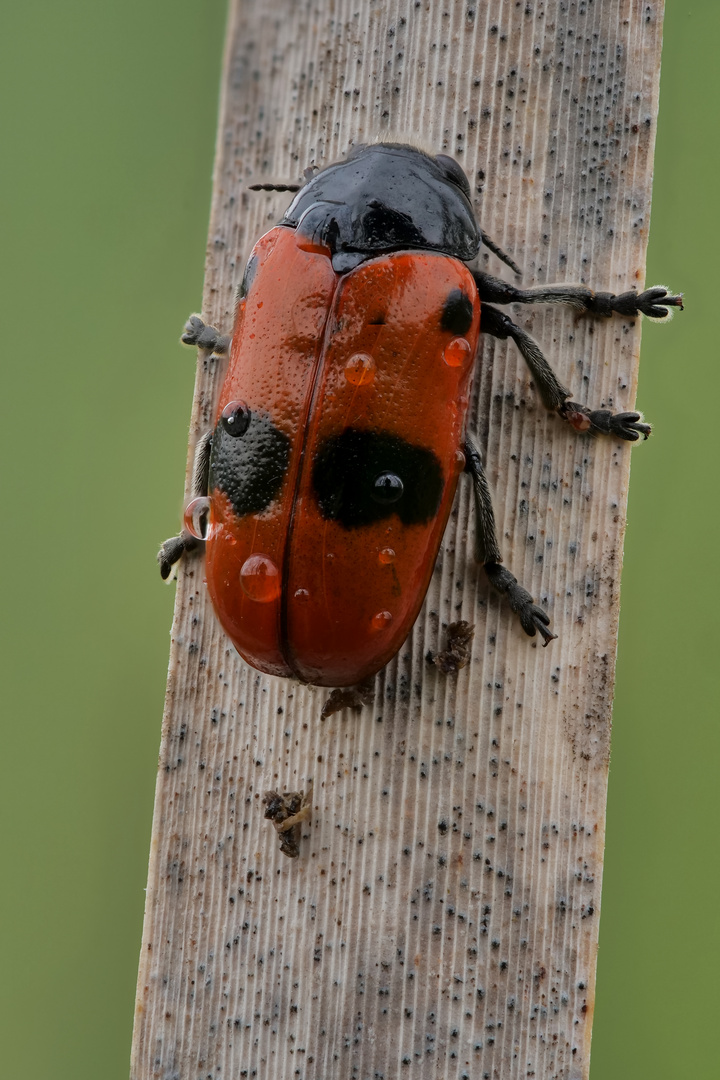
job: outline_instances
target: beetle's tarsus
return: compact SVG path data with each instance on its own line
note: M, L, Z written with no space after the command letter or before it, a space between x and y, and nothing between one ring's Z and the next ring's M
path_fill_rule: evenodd
M186 551L190 551L196 548L200 542L184 530L180 535L170 538L163 543L157 555L161 576L163 580L167 581L172 573L172 569Z
M640 412L626 412L614 413L608 409L591 410L577 402L567 401L557 410L558 414L578 432L608 435L632 442L638 441L642 436L645 440L650 436L652 429L651 425L644 422Z
M674 313L668 309L673 308L684 310L682 294L671 294L668 289L663 286L656 286L645 291L637 296L637 308L642 314L655 319L665 319Z
M231 340L229 336L221 334L217 329L204 323L200 315L194 314L188 318L181 336L181 343L220 354L227 352Z
M496 591L507 598L511 608L518 616L523 629L528 636L534 637L538 631L544 639L543 644L546 645L557 637L549 628L550 617L542 608L535 604L532 595L519 584L517 580L505 566L495 563L486 563L484 567L491 584Z

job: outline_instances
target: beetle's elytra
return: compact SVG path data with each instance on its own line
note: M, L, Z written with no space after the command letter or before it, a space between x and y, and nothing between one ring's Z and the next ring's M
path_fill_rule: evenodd
M524 291L470 267L483 242L514 267L478 227L471 207L469 183L458 163L443 155L433 157L413 147L389 143L355 148L344 161L316 173L297 194L282 221L255 244L240 289L231 340L192 316L182 340L230 355L214 428L198 445L192 502L182 534L165 543L158 556L164 578L183 553L205 538L207 583L217 616L240 655L260 671L327 686L351 686L380 669L399 650L423 603L461 471L472 476L476 509L476 555L496 589L507 596L526 633L552 640L548 616L502 564L481 456L466 434L468 399L480 332L514 340L528 364L544 403L575 428L634 441L650 433L639 414L594 410L571 400L535 343L492 303L561 303L599 315L666 317L682 300L661 287L616 295L576 286L547 286Z

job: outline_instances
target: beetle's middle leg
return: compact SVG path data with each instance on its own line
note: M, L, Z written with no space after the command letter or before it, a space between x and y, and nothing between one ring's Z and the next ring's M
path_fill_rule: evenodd
M511 338L516 344L529 368L545 407L556 413L577 431L611 435L627 441L637 441L641 436L647 439L651 432L651 426L643 422L641 414L635 411L615 413L607 409L592 409L570 399L570 391L561 384L536 342L506 315L488 304L482 304L482 332L501 339Z
M168 539L162 545L157 556L162 579L167 580L175 563L177 563L184 553L196 549L203 542L190 534L187 530L183 529L179 535ZM203 435L197 444L195 452L191 490L192 497L204 496L208 495L210 457L213 433L211 429Z
M476 512L475 559L482 564L492 586L502 595L506 595L512 609L519 617L524 631L532 638L538 631L544 639L543 646L557 637L549 629L549 617L543 609L535 604L531 595L503 565L496 534L494 515L490 492L479 451L470 440L466 439L463 448L466 460L465 470L472 477Z

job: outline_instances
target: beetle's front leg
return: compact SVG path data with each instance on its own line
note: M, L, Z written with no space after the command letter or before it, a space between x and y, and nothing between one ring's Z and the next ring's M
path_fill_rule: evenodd
M637 441L641 436L647 439L651 432L651 426L643 422L641 414L637 412L625 412L615 413L606 409L593 410L579 403L570 401L570 391L561 384L535 341L506 315L490 305L482 305L482 332L501 339L513 339L529 368L544 404L549 410L554 411L580 433L608 434L629 441Z
M183 528L179 535L170 538L162 544L157 556L162 579L167 580L171 573L173 566L177 563L184 553L197 549L203 542ZM209 431L202 436L196 447L194 460L191 493L193 497L206 496L208 492L208 482L210 458L213 432Z
M528 304L559 304L572 307L577 311L605 317L617 314L632 318L644 315L652 319L663 320L671 316L673 308L683 309L683 296L672 294L665 286L656 286L639 293L633 289L621 294L597 292L584 286L560 284L541 286L523 290L483 272L477 271L472 273L477 285L481 302L506 304L518 302Z
M492 586L501 594L506 596L513 611L519 616L524 632L533 638L538 631L543 638L543 646L557 637L549 628L549 615L535 603L530 593L522 587L508 569L503 566L497 539L491 497L480 453L470 440L466 439L463 449L466 461L465 470L472 477L476 512L475 557L483 566Z

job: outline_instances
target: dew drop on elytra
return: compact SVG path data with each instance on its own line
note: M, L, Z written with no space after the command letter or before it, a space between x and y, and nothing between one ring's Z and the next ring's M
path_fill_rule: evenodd
M446 364L451 367L457 367L461 366L471 358L471 348L469 343L465 338L457 337L451 340L446 346L443 352L443 358Z
M193 498L187 505L184 512L183 523L186 530L195 538L201 540L206 539L207 534L208 518L210 507L210 499L204 496Z
M233 400L228 402L222 411L220 419L221 425L228 434L235 438L240 437L245 434L249 426L251 418L251 413L249 408L245 402L240 400Z
M395 552L392 548L388 547L381 550L378 555L378 560L381 565L387 565L393 562L396 556Z
M382 505L395 503L402 498L404 491L404 485L402 479L392 472L386 472L381 474L375 479L373 487L371 491L371 495L374 500Z
M240 583L244 592L251 600L261 603L273 602L279 598L281 586L281 580L278 568L268 556L260 553L256 553L250 556L244 563L240 571Z
M374 629L379 630L388 626L392 620L392 614L388 611L381 611L374 615L371 620L371 624Z
M344 371L347 382L354 386L363 386L371 384L374 380L375 376L376 368L375 362L371 356L367 354L358 353L350 357L345 366Z

